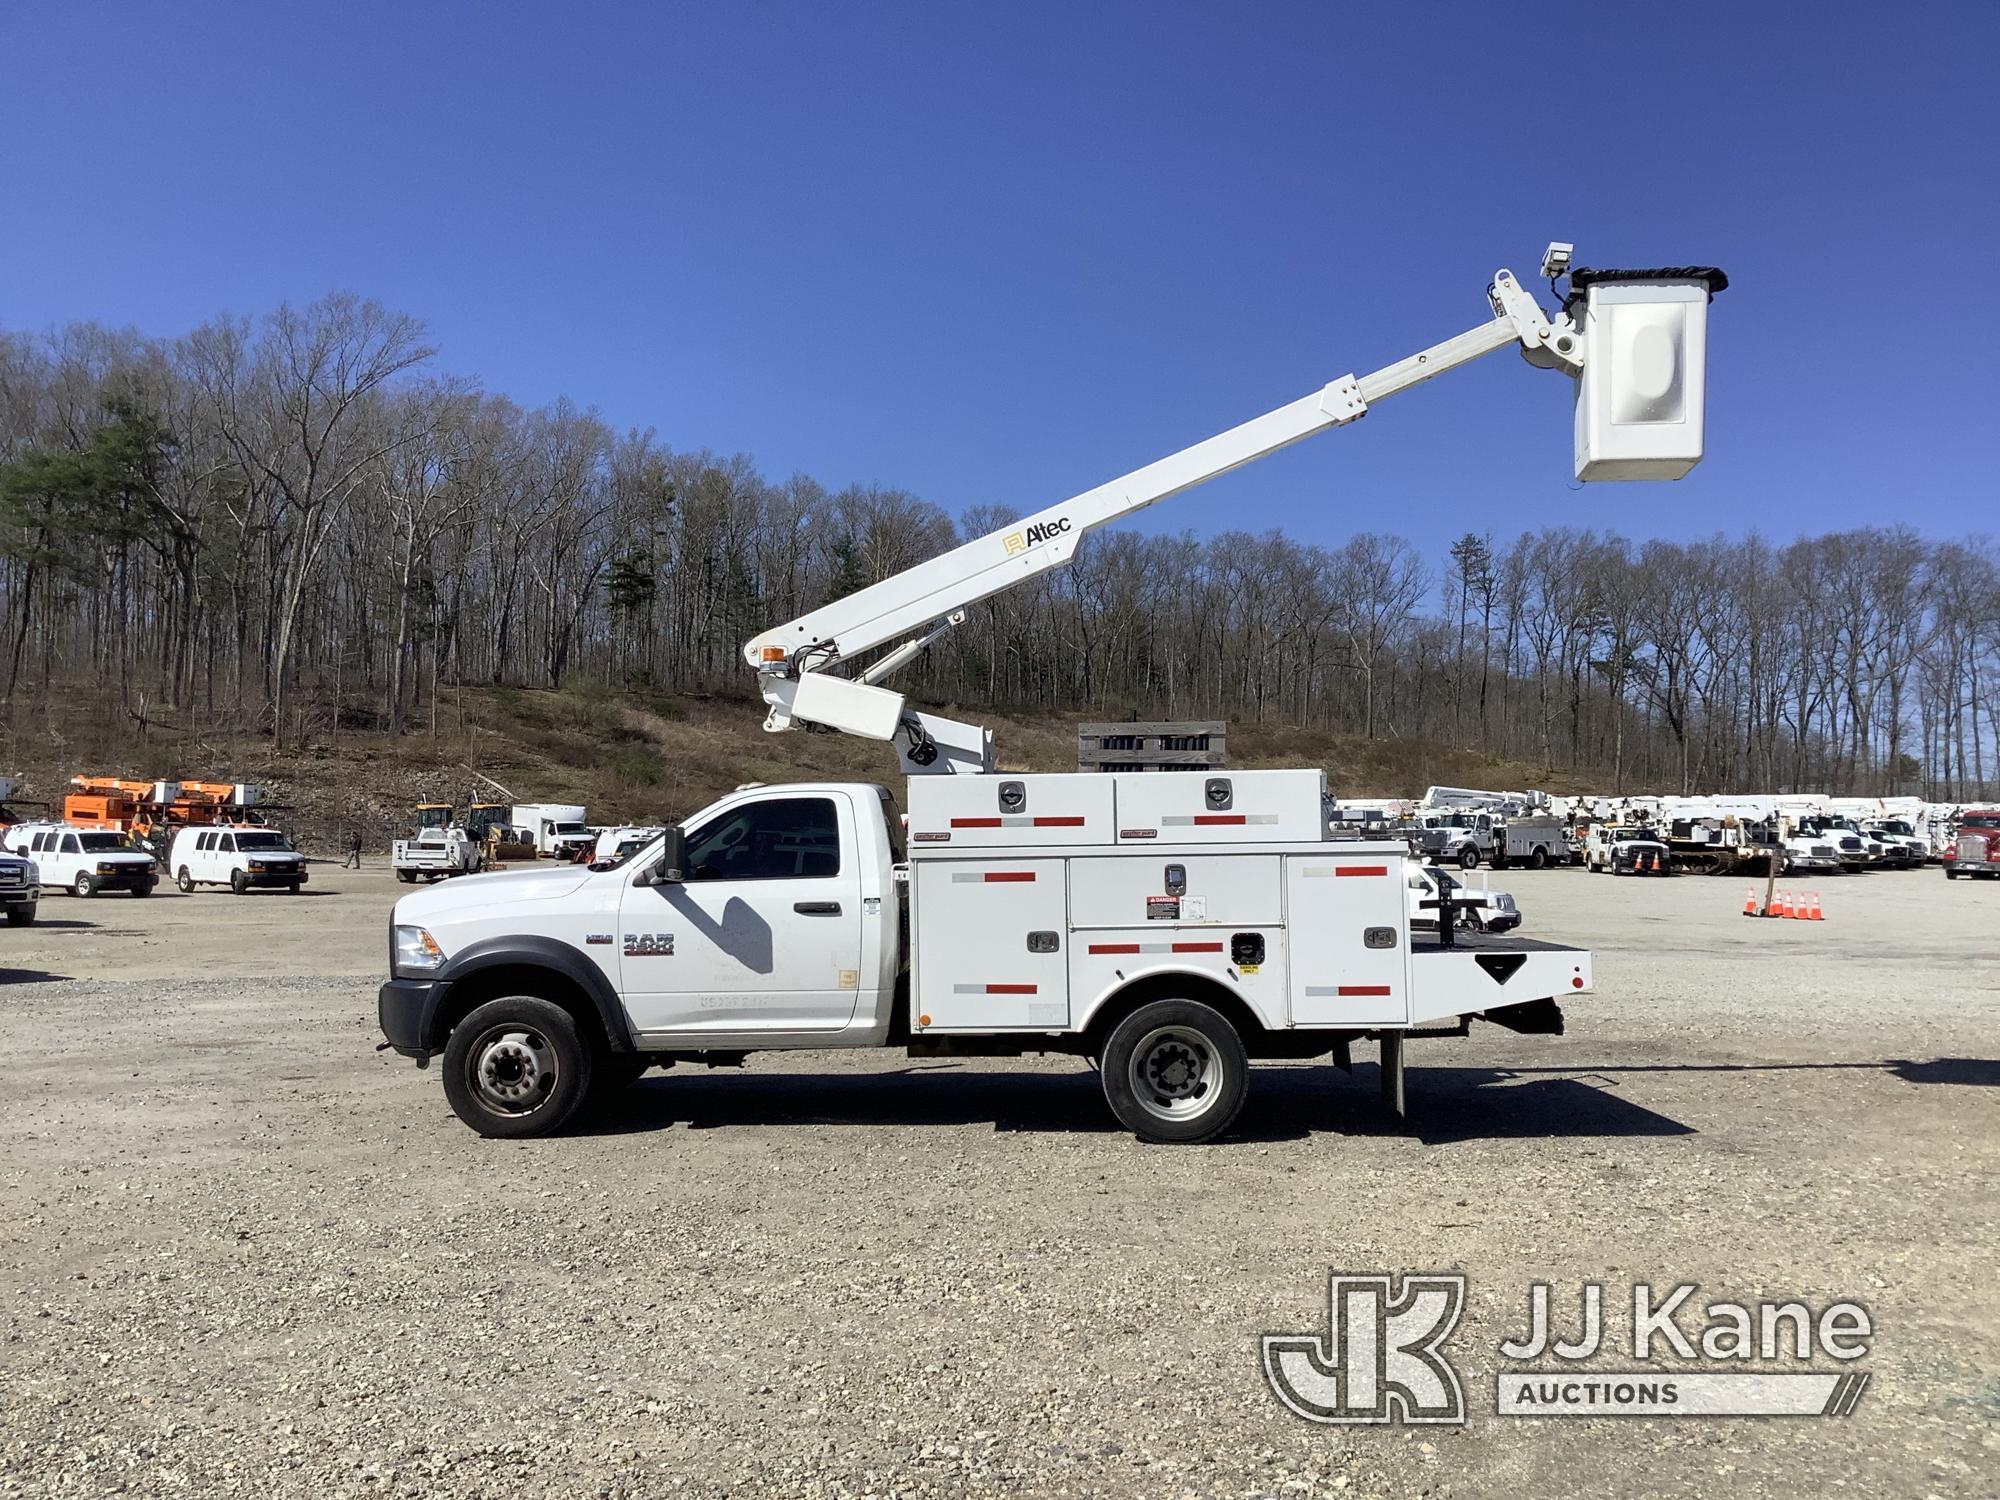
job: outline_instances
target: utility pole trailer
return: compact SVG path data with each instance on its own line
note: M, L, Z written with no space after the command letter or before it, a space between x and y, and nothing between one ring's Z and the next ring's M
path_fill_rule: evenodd
M1565 311L1549 318L1503 269L1487 288L1494 321L1366 377L1345 376L1309 396L766 632L745 645L776 732L814 726L895 743L909 779L907 820L879 785L745 786L616 862L511 873L431 888L398 901L391 923L392 976L378 997L385 1045L424 1063L441 1055L445 1093L462 1120L485 1136L527 1137L557 1129L588 1099L660 1066L737 1064L748 1051L891 1046L922 1056L1069 1053L1095 1061L1113 1114L1149 1141L1199 1142L1227 1128L1244 1102L1250 1061L1347 1056L1357 1038L1380 1043L1384 1090L1402 1110L1402 1041L1412 1034L1463 1035L1475 1018L1527 1032L1561 1032L1560 999L1591 989L1588 953L1526 938L1457 935L1454 911L1440 911L1434 943L1413 948L1402 843L1329 838L1324 777L1315 771L995 775L990 731L912 709L880 681L965 618L968 605L1070 559L1081 534L1314 433L1357 420L1373 402L1511 343L1532 363L1575 375L1578 478L1679 478L1699 460L1706 306L1725 280L1710 270L1568 273L1568 246L1550 246L1543 274L1572 276Z

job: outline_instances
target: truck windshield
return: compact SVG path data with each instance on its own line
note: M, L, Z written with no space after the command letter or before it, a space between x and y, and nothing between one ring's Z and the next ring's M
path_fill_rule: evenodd
M2000 813L1978 813L1965 815L1959 824L1963 828L1977 828L1981 829L2000 828Z
M236 835L237 848L242 851L288 850L290 846L287 840L282 834L274 832L261 832L239 831Z
M84 832L79 835L80 848L86 852L109 852L132 851L132 847L122 835L111 832Z
M552 831L556 834L580 834L587 831L586 825L579 822L567 822L552 824Z

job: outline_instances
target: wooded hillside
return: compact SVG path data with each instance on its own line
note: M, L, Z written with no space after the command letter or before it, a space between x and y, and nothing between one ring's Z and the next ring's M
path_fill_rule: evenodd
M957 517L901 490L763 477L748 457L669 449L650 431L619 431L567 402L532 410L446 374L419 320L339 294L252 320L223 317L170 339L80 324L48 334L0 333L0 677L10 711L75 682L128 721L262 728L279 750L350 728L430 733L450 686L612 687L670 693L747 691L737 648L747 636L1014 518L991 508ZM1086 716L1211 717L1436 743L1626 790L1812 789L1965 798L1992 792L2000 733L2000 557L1989 540L1935 541L1900 525L1774 543L1755 536L1682 543L1563 529L1461 539L1442 557L1374 532L1327 551L1276 535L1094 535L1073 564L976 608L970 622L898 681L929 703Z

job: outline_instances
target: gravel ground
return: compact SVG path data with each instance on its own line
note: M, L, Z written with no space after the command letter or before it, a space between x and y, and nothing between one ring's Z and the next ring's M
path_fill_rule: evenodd
M0 1494L1106 1496L1991 1493L2000 1469L2000 1320L1992 1179L2000 1154L2000 884L1944 883L1935 870L1823 882L1827 924L1744 922L1738 883L1509 872L1534 934L1593 945L1599 982L1561 1038L1473 1037L1412 1045L1408 1125L1384 1115L1371 1066L1262 1068L1237 1132L1210 1148L1144 1148L1112 1126L1090 1074L1074 1062L917 1062L894 1054L758 1056L742 1073L652 1075L587 1132L527 1144L478 1141L448 1114L435 1075L374 1051L373 987L392 882L319 868L312 896L48 899L41 928L12 932L0 1003L9 1084L0 1105ZM1616 1307L1633 1281L1700 1282L1705 1295L1863 1301L1876 1319L1868 1395L1847 1420L1517 1419L1492 1412L1498 1341L1520 1331L1529 1282L1602 1281ZM1262 1331L1323 1331L1327 1270L1465 1271L1469 1307L1449 1346L1471 1399L1465 1427L1317 1428L1283 1411L1258 1373Z

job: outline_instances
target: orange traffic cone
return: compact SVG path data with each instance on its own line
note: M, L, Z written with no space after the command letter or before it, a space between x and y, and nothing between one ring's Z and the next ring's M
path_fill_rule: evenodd
M1746 891L1746 897L1743 914L1747 916L1759 916L1759 912L1753 887L1748 887Z
M1788 918L1791 914L1789 894L1781 890L1774 894L1771 904L1765 914L1770 917L1777 918Z
M1810 920L1810 908L1807 894L1803 892L1794 894L1788 914L1795 920Z
M1816 921L1824 921L1824 916L1818 892L1813 892L1810 898L1809 920Z

